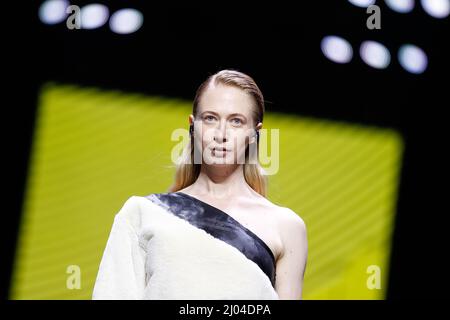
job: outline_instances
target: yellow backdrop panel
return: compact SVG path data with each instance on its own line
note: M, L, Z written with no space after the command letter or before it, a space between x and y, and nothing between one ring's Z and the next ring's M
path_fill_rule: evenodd
M172 149L176 143L170 139L173 129L188 128L187 120L191 109L191 102L165 97L152 97L136 94L49 83L42 88L33 143L10 295L10 299L90 299L99 264L114 217L128 197L166 191L173 179L174 166L171 160ZM269 112L265 117L264 128L279 129L280 137L279 151L280 163L278 174L269 177L269 197L273 202L291 208L305 220L308 229L309 253L304 285L304 299L383 299L386 293L390 251L403 146L401 137L394 130ZM73 287L73 276L79 276L80 288ZM377 272L372 273L370 267L374 265Z

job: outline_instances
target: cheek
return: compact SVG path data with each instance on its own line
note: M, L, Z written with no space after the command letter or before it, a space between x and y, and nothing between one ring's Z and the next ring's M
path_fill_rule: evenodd
M200 135L203 147L207 147L209 144L214 142L214 130L209 129L205 129L200 132Z
M245 130L236 130L232 136L234 149L239 152L245 151L245 150L248 145L248 136Z

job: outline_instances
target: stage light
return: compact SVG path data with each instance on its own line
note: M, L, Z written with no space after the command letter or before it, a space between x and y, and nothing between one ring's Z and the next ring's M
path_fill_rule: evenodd
M52 25L59 23L65 20L67 16L66 8L70 5L68 1L64 0L49 0L42 3L40 7L38 12L39 18L43 23Z
M401 46L398 52L398 58L401 66L407 71L414 74L418 74L422 73L426 70L428 63L428 59L426 53L420 48L414 45L410 44L406 44Z
M142 26L143 22L143 15L139 10L133 9L128 8L119 10L112 15L110 19L110 27L113 32L120 34L127 34L135 32Z
M351 3L356 6L361 7L367 8L369 6L374 4L375 2L375 0L347 0Z
M391 60L391 56L389 50L385 46L380 43L373 41L364 41L360 47L360 55L363 61L368 65L374 68L379 69L384 69L389 65Z
M327 36L322 39L321 44L321 48L324 55L330 60L337 63L349 63L353 56L353 51L352 47L348 41L340 37L336 36Z
M415 5L415 1L413 0L385 0L385 2L389 8L397 12L402 13L408 13L412 11Z
M450 13L450 0L421 0L421 4L424 10L431 16L435 18L440 18L438 19L446 18Z
M104 25L107 21L109 17L109 12L108 8L104 5L100 4L90 4L81 8L80 12L81 20L81 29L93 29L98 28Z

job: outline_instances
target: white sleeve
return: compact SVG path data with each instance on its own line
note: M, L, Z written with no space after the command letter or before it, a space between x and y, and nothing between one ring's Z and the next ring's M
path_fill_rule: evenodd
M139 245L139 241L137 233L130 220L139 208L135 202L133 205L129 199L115 216L113 224L101 261L94 286L92 297L93 300L107 300L111 299L118 300L142 299L145 286L145 250Z

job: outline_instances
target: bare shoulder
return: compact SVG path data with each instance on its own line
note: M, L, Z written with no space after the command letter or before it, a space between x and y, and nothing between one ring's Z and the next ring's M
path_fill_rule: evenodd
M306 225L303 219L295 212L289 208L280 206L278 213L278 228L280 236L282 240L283 246L283 251L288 247L294 247L301 242L305 241L306 235Z
M298 238L304 238L306 235L306 226L305 222L301 216L296 212L290 208L278 205L265 198L262 203L267 210L267 212L270 212L270 220L276 225L276 229L279 236L283 244L286 244L286 242L293 242L298 241Z
M274 203L267 199L266 198L264 202L268 209L273 212L273 216L277 221L280 227L291 227L303 229L306 228L305 223L301 216L291 209L287 207L281 206Z
M289 226L293 226L294 228L301 229L305 229L306 227L305 223L301 216L291 209L287 207L279 207L279 212L280 222L282 225Z

